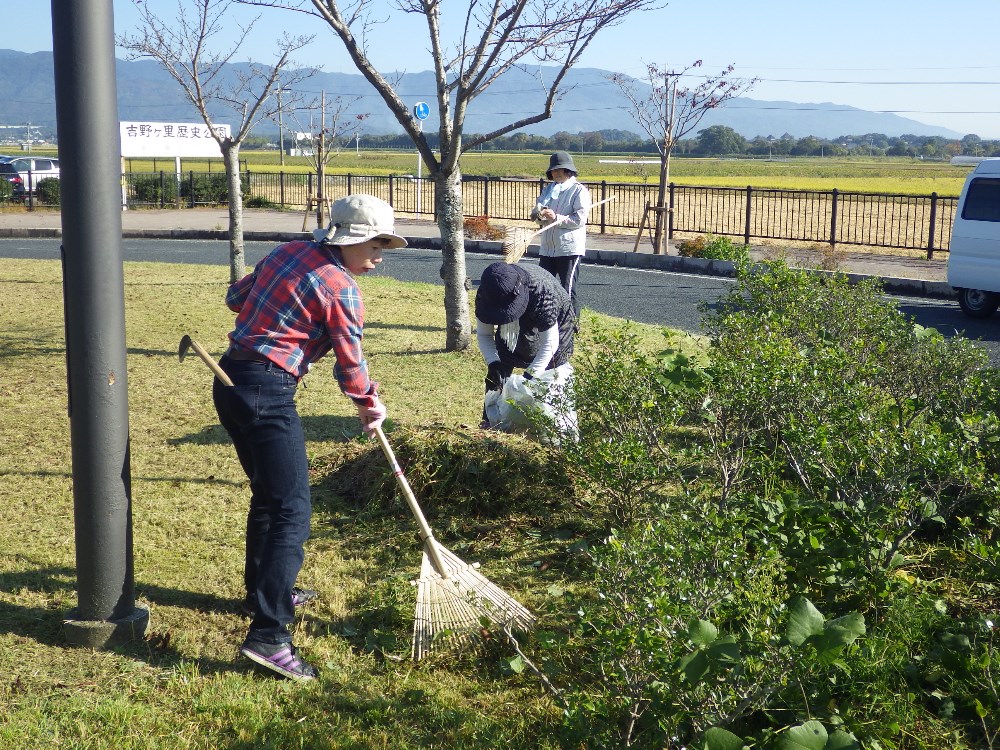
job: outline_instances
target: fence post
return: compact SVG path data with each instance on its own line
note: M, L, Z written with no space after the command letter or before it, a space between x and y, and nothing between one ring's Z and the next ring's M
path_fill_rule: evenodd
M490 214L489 205L489 185L490 179L488 174L483 181L483 214L488 218Z
M744 232L744 245L750 245L752 196L752 186L748 185L746 189L745 221Z
M394 186L393 175L388 175L388 202L390 206L394 206Z
M313 190L313 173L309 171L308 176L307 185L306 208L305 208L307 215L311 205L311 199L314 193Z
M159 185L160 207L161 209L165 207L165 190L164 171L161 170L159 173ZM177 199L179 201L179 194Z
M602 204L600 207L600 231L603 235L606 231L606 204ZM607 196L607 184L606 180L601 181L600 199L603 203Z
M675 195L675 183L672 182L668 184L668 190L669 200L668 198L669 209L667 219L667 239L672 241L674 234L674 217Z
M931 196L930 219L930 223L928 235L928 241L926 258L930 261L933 257L936 225L937 205L938 193L932 192Z
M835 248L837 240L837 225L838 203L838 199L839 191L835 187L832 191L831 219L830 230L830 243L831 249Z
M279 192L280 204L284 209L285 205L285 175L284 171L279 171Z
M352 195L352 175L348 172L347 179L347 193L348 195Z
M190 204L190 208L195 208L196 204L194 174L193 170L189 170L189 182Z

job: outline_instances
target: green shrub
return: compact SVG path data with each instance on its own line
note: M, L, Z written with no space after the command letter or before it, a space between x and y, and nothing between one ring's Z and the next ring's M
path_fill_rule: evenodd
M228 203L229 190L227 177L225 173L190 174L181 181L181 197L195 204L223 204ZM243 173L240 178L242 193L246 194L249 189L249 178Z
M132 179L131 186L135 202L139 204L159 205L175 203L177 196L177 182L174 175L165 173L161 175L137 176Z
M803 597L789 597L783 583L783 562L774 551L761 547L742 530L739 516L719 514L712 503L700 506L694 502L685 514L676 514L626 533L616 534L594 550L596 596L566 596L577 615L576 626L567 640L554 633L542 633L552 673L572 675L573 685L564 692L566 746L596 748L683 748L705 739L708 748L729 746L716 743L718 736L767 736L768 724L792 731L804 713L832 725L839 721L830 678L845 670L847 651L865 631L864 618L854 612L829 620ZM843 740L853 739L848 731L841 730Z
M573 390L579 421L579 441L565 445L567 456L590 490L592 515L615 527L636 522L658 512L658 507L681 481L681 474L688 462L682 451L664 451L664 445L690 439L681 428L690 394L701 386L702 373L685 354L670 347L670 339L662 338L663 353L653 354L644 351L634 330L626 327L619 329L598 329L579 351L576 361L578 371Z
M51 177L40 180L37 184L36 189L36 193L38 201L47 205L60 205L60 179Z
M565 746L723 749L744 747L937 748L996 747L999 738L995 593L1000 554L996 530L999 504L1000 382L986 355L971 342L919 327L884 297L877 281L851 285L845 277L739 264L737 284L705 317L707 351L696 357L641 341L632 331L598 332L578 353L575 390L580 416L580 443L563 448L589 499L588 513L613 528L606 544L590 545L594 586L562 594L552 629L538 634L543 667L565 707Z
M711 439L724 498L735 491L746 501L760 502L763 512L787 527L786 553L802 564L800 585L831 590L830 583L861 598L888 589L890 573L904 563L907 544L917 533L945 523L958 511L979 512L1000 499L992 446L1000 435L1000 424L990 406L997 403L997 378L984 353L968 341L917 326L882 296L877 281L851 285L844 276L825 277L791 270L780 263L763 272L742 268L737 284L705 322L712 340L710 376L701 415Z
M725 236L703 235L689 240L680 241L676 245L679 255L686 257L692 257L740 262L750 262L750 246L745 244L735 244L731 238Z
M271 209L276 207L276 204L264 196L253 195L246 198L244 202L244 207L248 208L265 209Z
M12 200L14 192L12 183L5 179L0 179L0 201L9 202Z

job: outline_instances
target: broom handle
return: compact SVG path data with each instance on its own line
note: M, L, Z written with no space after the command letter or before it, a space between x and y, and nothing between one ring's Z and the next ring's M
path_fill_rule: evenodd
M403 492L406 501L420 528L420 536L425 544L425 548L438 574L446 580L449 576L438 551L436 540L410 486L397 461L394 453L381 427L375 427L374 431L399 486Z
M565 222L557 220L537 230L531 237L536 237L543 232L549 229L562 224ZM612 196L591 205L588 210L609 202L615 200L617 196Z

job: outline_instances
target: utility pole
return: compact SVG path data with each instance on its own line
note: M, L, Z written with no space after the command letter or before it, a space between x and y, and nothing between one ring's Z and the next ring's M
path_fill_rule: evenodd
M283 89L279 88L275 91L277 96L278 114L279 139L280 165L282 168L285 164L284 157L283 123L282 120L282 113L281 94L283 93Z
M70 644L102 649L121 642L141 639L148 625L149 611L135 606L131 509L131 490L121 211L119 172L120 144L117 111L112 0L52 0L53 55L62 188L62 254L78 605L64 617L64 633Z
M320 129L317 141L316 159L318 178L318 189L316 215L317 221L317 227L321 227L325 226L324 215L324 208L325 192L324 188L325 176L325 163L326 159L325 150L325 89L321 95L321 118Z

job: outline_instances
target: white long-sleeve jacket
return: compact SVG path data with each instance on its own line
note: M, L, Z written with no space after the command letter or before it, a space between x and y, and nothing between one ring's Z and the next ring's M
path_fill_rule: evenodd
M550 208L556 215L555 221L558 225L538 235L539 247L539 254L543 256L562 256L583 255L585 251L587 217L592 203L589 191L585 186L578 182L574 175L562 183L552 182L543 189L530 216L537 219L542 208Z

